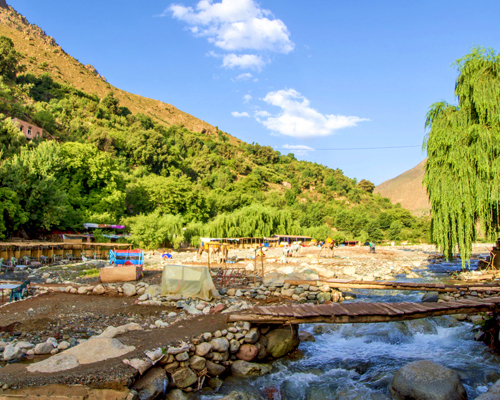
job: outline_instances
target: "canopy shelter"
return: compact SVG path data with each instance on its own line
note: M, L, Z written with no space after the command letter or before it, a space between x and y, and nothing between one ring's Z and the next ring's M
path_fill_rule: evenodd
M113 265L140 265L140 266L144 265L144 252L141 250L109 250L109 263Z
M211 276L207 267L197 266L189 266L167 265L163 267L161 287L161 295L177 295L179 294L185 297L198 298L209 302L213 297L213 292L216 290Z
M292 235L273 235L273 237L278 239L280 243L282 242L286 242L289 244L299 241L303 242L304 244L312 239L313 238L308 236Z
M86 229L125 229L125 226L121 225L100 224L90 223L84 223L85 230Z

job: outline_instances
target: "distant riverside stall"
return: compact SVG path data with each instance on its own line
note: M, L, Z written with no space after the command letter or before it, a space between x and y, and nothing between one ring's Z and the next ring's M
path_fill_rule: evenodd
M132 244L108 243L88 243L46 242L5 242L0 244L0 258L7 260L13 257L20 259L23 257L29 257L41 261L52 262L55 258L62 259L81 259L82 255L90 259L109 259L109 250L126 249L132 249Z

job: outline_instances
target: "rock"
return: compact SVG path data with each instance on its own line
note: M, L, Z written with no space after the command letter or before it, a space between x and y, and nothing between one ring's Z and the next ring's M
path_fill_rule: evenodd
M251 393L244 392L238 391L232 391L227 395L223 397L219 398L219 400L254 400L256 397Z
M100 295L105 293L105 289L102 285L98 284L100 285L95 286L91 293L95 294Z
M4 361L10 361L20 359L23 355L22 349L18 347L11 345L7 345L9 346L6 346L3 352L3 355Z
M198 378L196 374L189 368L182 368L172 373L172 379L173 383L177 388L182 389L186 388L197 382Z
M48 273L43 273L41 277L41 279L45 280L50 277L50 274Z
M266 348L267 352L274 358L279 358L289 353L297 348L299 344L299 340L297 334L295 330L292 332L290 328L279 328L281 329L276 329L268 333L266 337L268 341Z
M137 300L140 301L145 301L149 299L149 295L147 294L143 294L139 296Z
M163 367L167 372L172 373L179 368L180 363L176 361L169 363Z
M407 364L397 371L389 386L389 392L394 400L403 400L407 399L422 400L439 400L443 399L450 400L466 400L467 396L466 392L460 380L459 374L452 370L428 360L423 360Z
M240 344L238 340L233 339L231 340L230 341L230 346L229 350L231 353L235 353L239 350L240 346Z
M327 301L331 301L331 293L329 292L320 292L317 296L317 300L319 304L323 304Z
M108 338L93 338L65 351L65 354L74 355L78 360L79 364L89 364L100 361L121 356L135 350L135 346L126 346L116 339Z
M241 377L248 376L260 376L271 372L272 369L270 365L266 364L261 364L251 363L246 361L240 360L236 360L231 366L231 370L233 375Z
M496 400L500 399L500 380L499 380L485 393L476 398L475 400Z
M229 296L235 296L236 292L236 289L232 288L230 289L228 289L227 294Z
M210 314L215 314L220 312L224 310L225 309L225 305L223 304L217 304L217 305L211 308L210 310Z
M345 267L343 271L345 275L348 275L352 276L356 274L356 268L354 267Z
M155 326L161 329L168 327L170 325L166 322L164 322L160 320L156 320L158 321L155 321Z
M134 331L143 330L143 329L139 324L135 323L128 323L130 324L123 325L118 327L108 326L103 333L102 333L97 337L100 338L113 338L119 335L130 331Z
M189 361L190 365L190 369L191 368L196 371L200 371L204 369L206 365L206 359L202 357L195 355L191 357Z
M70 347L70 343L66 341L63 341L58 344L57 349L63 351L61 350L65 350L69 348Z
M159 361L164 356L161 348L157 348L157 349L150 351L145 351L145 355L153 362Z
M310 333L306 331L299 331L298 334L300 342L315 342L315 340L314 336Z
M136 295L137 292L136 291L135 285L129 283L125 283L122 288L124 296L130 297Z
M195 354L198 356L203 357L206 355L211 351L212 351L212 345L209 343L205 343L202 343L196 346Z
M181 353L190 351L190 345L184 342L182 342L180 346L176 347L170 347L168 348L167 353L168 354L176 355Z
M224 352L228 351L229 347L229 341L225 338L217 338L210 341L210 343L214 351L219 352Z
M189 354L186 352L182 352L184 353L180 353L175 356L175 359L180 362L189 360Z
M36 345L34 349L35 356L36 355L43 355L50 354L50 353L54 348L55 347L51 343L45 342L47 343L41 343Z
M223 381L216 377L215 378L211 378L208 380L208 384L213 390L217 390L218 389L222 386L223 382Z
M188 395L183 392L182 390L178 389L174 389L167 393L166 398L168 400L189 400L189 399Z
M168 379L165 371L160 367L152 367L139 381L138 380L132 388L137 391L140 400L151 400L156 398L163 393L164 387L168 387Z
M29 365L26 369L30 372L52 373L72 369L78 367L79 365L77 358L75 356L64 353L60 353L45 360Z
M85 287L81 286L83 287L79 287L77 291L78 294L86 294L87 292L87 287Z
M248 361L252 361L256 358L259 353L259 349L257 346L250 344L245 344L240 347L238 352L236 353L236 357L241 360Z
M282 296L288 297L292 297L295 293L295 289L284 289L284 287L281 291Z
M198 315L202 314L200 310L196 309L196 308L194 305L190 304L185 304L182 308L190 314L193 315Z
M212 361L227 361L229 358L229 352L227 351L222 353L218 352L213 352L212 355Z
M274 273L269 273L264 276L263 280L263 284L266 285L277 285L275 284L284 285L285 275L277 272L272 272Z
M137 370L138 370L141 375L146 371L152 366L152 362L149 359L143 360L136 358L130 360L126 359L123 360L123 363L128 365Z
M21 349L27 349L25 350L32 349L36 346L35 345L29 342L22 341L15 344L15 346Z
M245 342L250 343L255 343L259 340L260 336L260 332L259 332L258 328L252 328L245 336Z
M150 285L145 291L144 293L150 295L150 297L156 297L161 295L161 287L158 285Z
M223 366L219 364L217 364L207 360L206 363L206 367L208 371L211 376L218 376L225 372L226 368Z

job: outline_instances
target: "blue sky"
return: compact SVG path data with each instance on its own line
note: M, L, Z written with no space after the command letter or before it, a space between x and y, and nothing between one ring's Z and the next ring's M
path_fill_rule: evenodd
M444 100L454 102L453 91L457 71L449 66L453 61L466 54L475 44L500 50L498 22L500 7L498 1L408 1L266 0L161 1L91 0L80 2L57 0L46 2L30 0L6 0L9 4L56 39L64 50L85 64L92 64L113 86L171 104L245 141L273 146L285 154L293 152L298 158L341 169L348 177L370 180L376 184L394 177L418 164L425 156L419 147L380 150L324 151L318 149L421 145L424 135L425 112L433 102Z

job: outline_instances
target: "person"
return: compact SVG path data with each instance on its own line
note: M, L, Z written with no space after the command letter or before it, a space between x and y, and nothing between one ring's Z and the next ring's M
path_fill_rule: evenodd
M333 239L330 237L329 236L326 240L326 243L329 244L333 243Z
M375 253L375 244L374 242L370 240L369 244L370 248L370 253Z

